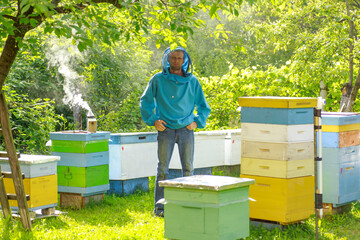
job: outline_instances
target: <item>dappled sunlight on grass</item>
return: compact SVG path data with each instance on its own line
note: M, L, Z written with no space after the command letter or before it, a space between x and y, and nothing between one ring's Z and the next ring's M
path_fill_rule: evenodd
M35 220L33 224L33 231L29 233L22 228L20 221L9 221L4 219L0 219L0 238L9 240L28 239L70 239L109 240L113 239L130 240L164 240L164 218L153 217L153 200L154 178L150 178L150 192L139 192L133 195L119 197L114 195L105 195L105 199L99 204L90 204L81 210L69 209L59 209L67 213L56 217L40 219ZM352 205L351 211L347 213L334 215L328 215L319 221L319 239L324 240L353 240L360 239L360 202ZM315 217L311 215L311 218L301 223L290 225L281 229L276 228L272 230L258 227L251 227L248 240L270 239L315 239Z

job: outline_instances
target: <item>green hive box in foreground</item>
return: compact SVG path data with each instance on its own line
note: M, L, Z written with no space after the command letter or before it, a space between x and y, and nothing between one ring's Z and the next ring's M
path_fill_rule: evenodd
M165 205L165 238L178 239L215 240L219 239L224 240L229 239L233 240L249 236L249 208L248 195L249 185L255 182L253 179L228 177L224 176L198 175L197 176L183 177L170 180L160 181L159 185L164 187Z

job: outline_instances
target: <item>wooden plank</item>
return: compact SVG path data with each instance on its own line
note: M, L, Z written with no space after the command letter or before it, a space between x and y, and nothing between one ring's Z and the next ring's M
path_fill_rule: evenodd
M17 130L17 127L15 127L11 129L12 134L14 134L14 131ZM3 131L0 127L0 135L3 135Z
M96 194L88 196L82 196L81 194L71 193L65 193L61 192L60 195L60 206L63 207L68 207L78 209L80 209L84 207L90 203L91 202L97 203L101 202L104 198L104 193Z
M17 200L17 198L16 194L7 194L8 201L9 200ZM28 195L26 195L26 200L29 201L30 200L30 196Z
M21 176L21 172L20 165L18 160L16 151L10 126L8 107L6 101L5 96L3 91L1 91L0 96L0 118L1 124L3 131L4 140L6 149L9 155L9 161L12 173L13 173L13 178L19 207L19 211L21 218L22 224L24 228L30 231L32 227L25 193L23 181Z
M13 176L11 172L1 172L1 175L5 178L13 178ZM21 176L22 174L22 179L26 178L25 177L25 174L22 173Z
M0 176L0 201L2 208L3 213L5 218L8 218L6 217L11 216L11 211L8 199L6 195L6 191L5 186L3 180L3 176ZM1 165L0 167L0 172L1 170Z
M5 151L0 151L0 157L4 158L8 158L9 156L7 152ZM16 153L18 158L20 158L20 153Z
M324 214L326 215L341 214L352 211L351 210L352 204L352 202L349 202L349 203L339 206L335 206L331 203L323 203Z

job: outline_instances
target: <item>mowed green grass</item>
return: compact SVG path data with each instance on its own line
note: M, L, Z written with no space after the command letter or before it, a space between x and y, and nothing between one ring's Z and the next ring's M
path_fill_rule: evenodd
M143 240L160 239L164 239L164 219L152 216L153 206L153 200L154 178L150 178L150 192L139 192L133 195L122 197L105 195L104 201L99 204L91 204L80 210L56 208L67 213L56 217L34 220L32 232L28 232L23 229L20 221L0 219L0 239L92 239L104 239L108 240L113 239L138 239ZM319 239L360 239L360 203L352 204L351 211L343 214L328 216L319 221ZM292 225L282 229L275 228L271 230L263 228L250 228L250 235L247 239L315 239L315 219L313 215L311 218L303 223Z

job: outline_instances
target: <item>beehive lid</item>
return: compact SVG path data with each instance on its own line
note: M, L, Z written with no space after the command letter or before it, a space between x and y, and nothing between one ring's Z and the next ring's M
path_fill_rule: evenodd
M156 142L157 140L157 132L131 132L129 133L112 133L110 136L110 144L128 144L141 143Z
M264 96L262 97L240 97L239 100L239 106L244 107L252 107L273 108L309 108L316 107L317 105L317 98L311 98L289 97L280 97L268 96Z
M21 154L19 159L18 159L20 164L25 164L29 165L34 164L38 164L52 162L61 160L59 156L45 155L33 155ZM5 158L1 157L0 159L0 163L7 163L9 162L8 158Z
M254 179L244 178L239 178L224 176L202 175L196 175L194 176L182 177L169 180L159 181L159 186L164 187L182 188L199 189L219 191L229 189L247 186L255 183Z
M78 141L90 141L108 139L110 138L110 132L104 131L98 131L94 133L86 132L88 131L63 131L59 132L53 132L49 133L51 141L52 140L59 140Z
M322 121L322 125L344 125L360 123L360 114L355 112L323 112L321 113Z

